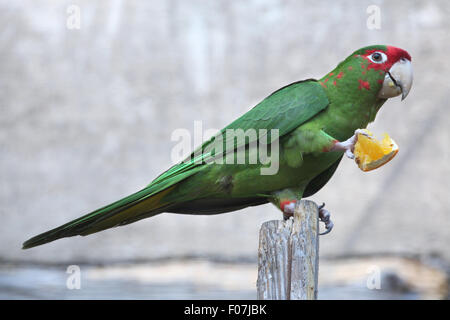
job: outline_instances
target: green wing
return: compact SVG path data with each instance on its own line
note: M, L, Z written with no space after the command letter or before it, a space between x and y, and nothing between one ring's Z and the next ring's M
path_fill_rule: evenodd
M24 243L24 248L29 248L61 238L77 235L86 235L117 226L133 222L163 212L174 203L164 203L164 196L170 193L177 183L188 178L204 168L208 160L218 156L225 156L225 151L221 154L216 154L206 151L215 138L213 137L199 148L186 160L172 167L154 180L145 188L131 195L56 228L34 237ZM328 99L320 84L314 79L294 83L277 90L248 112L220 131L219 134L223 134L228 129L241 129L245 131L249 129L278 129L280 138L310 119L328 106ZM226 151L231 153L243 146L235 143L233 149ZM255 142L247 139L242 144L246 145ZM224 143L226 146L226 134Z
M269 136L272 129L278 129L280 138L287 134L310 119L328 106L329 102L324 90L318 82L314 79L310 79L293 83L276 91L266 98L252 109L223 129L216 135L204 143L198 148L186 159L180 163L172 167L154 180L150 185L161 183L166 180L188 172L194 174L209 161L215 158L223 157L227 152L235 152L237 149L256 141L253 139L247 139L239 145L234 140L234 148L219 154L208 151L218 136L222 137L224 146L227 146L226 134L226 130L231 129L241 129L245 131L249 129L255 129L258 133L260 129L266 129ZM257 140L263 137L258 135L255 140ZM271 137L267 137L267 141L271 141ZM183 175L182 179L187 178Z

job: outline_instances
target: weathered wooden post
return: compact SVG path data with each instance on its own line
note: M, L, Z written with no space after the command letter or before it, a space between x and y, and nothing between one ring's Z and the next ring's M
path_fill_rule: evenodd
M319 208L313 201L301 200L295 206L294 216L286 220L275 220L264 222L260 230L258 261L257 298L265 300L308 300L317 299L319 243Z

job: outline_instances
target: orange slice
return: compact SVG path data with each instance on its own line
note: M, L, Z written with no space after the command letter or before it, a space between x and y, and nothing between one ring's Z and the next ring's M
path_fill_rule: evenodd
M360 133L358 135L358 139L354 149L355 160L359 167L363 171L368 171L376 169L393 159L397 153L399 148L395 142L391 139L387 133L384 133L384 136L382 140L377 140L369 130L364 129L363 131L369 135L368 137Z

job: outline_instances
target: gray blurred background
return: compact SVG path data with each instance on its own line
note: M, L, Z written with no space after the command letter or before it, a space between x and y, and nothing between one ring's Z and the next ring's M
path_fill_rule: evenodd
M386 269L388 275L407 285L419 295L393 296L403 298L446 298L450 260L449 133L450 113L448 109L450 62L450 1L440 1L193 1L6 1L0 0L0 214L2 219L0 237L0 298L225 298L232 297L255 298L256 266L259 227L263 221L282 218L274 207L266 205L215 216L191 216L164 214L128 226L112 229L86 237L67 238L23 252L21 245L24 240L136 191L172 165L171 152L177 142L171 141L171 133L180 127L193 131L195 121L202 121L203 129L222 128L280 87L300 79L321 77L357 48L373 44L387 44L404 48L411 54L415 75L413 89L406 100L392 99L386 103L369 129L379 134L387 131L400 147L397 157L387 165L368 173L361 172L353 161L344 159L334 177L312 200L326 203L335 225L332 233L320 239L321 278L326 284L319 298L378 298L364 287L350 291L344 284L364 282L367 266L385 266L385 261L398 261ZM439 294L424 296L418 287L432 283L413 267L410 276L404 274L409 262L438 275ZM70 264L81 265L85 290L70 291L65 288L66 268ZM369 5L380 7L381 28L372 30L367 27ZM72 16L70 4L80 9L80 28L68 29L67 22ZM337 272L338 264L345 270L362 270L361 278L353 278L357 272Z

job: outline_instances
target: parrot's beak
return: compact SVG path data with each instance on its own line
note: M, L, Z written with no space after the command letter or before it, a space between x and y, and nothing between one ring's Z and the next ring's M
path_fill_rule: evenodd
M409 93L412 86L413 80L413 71L411 63L409 60L402 58L392 66L386 74L382 87L377 97L388 99L387 98L395 97L402 94L402 100L404 100Z

